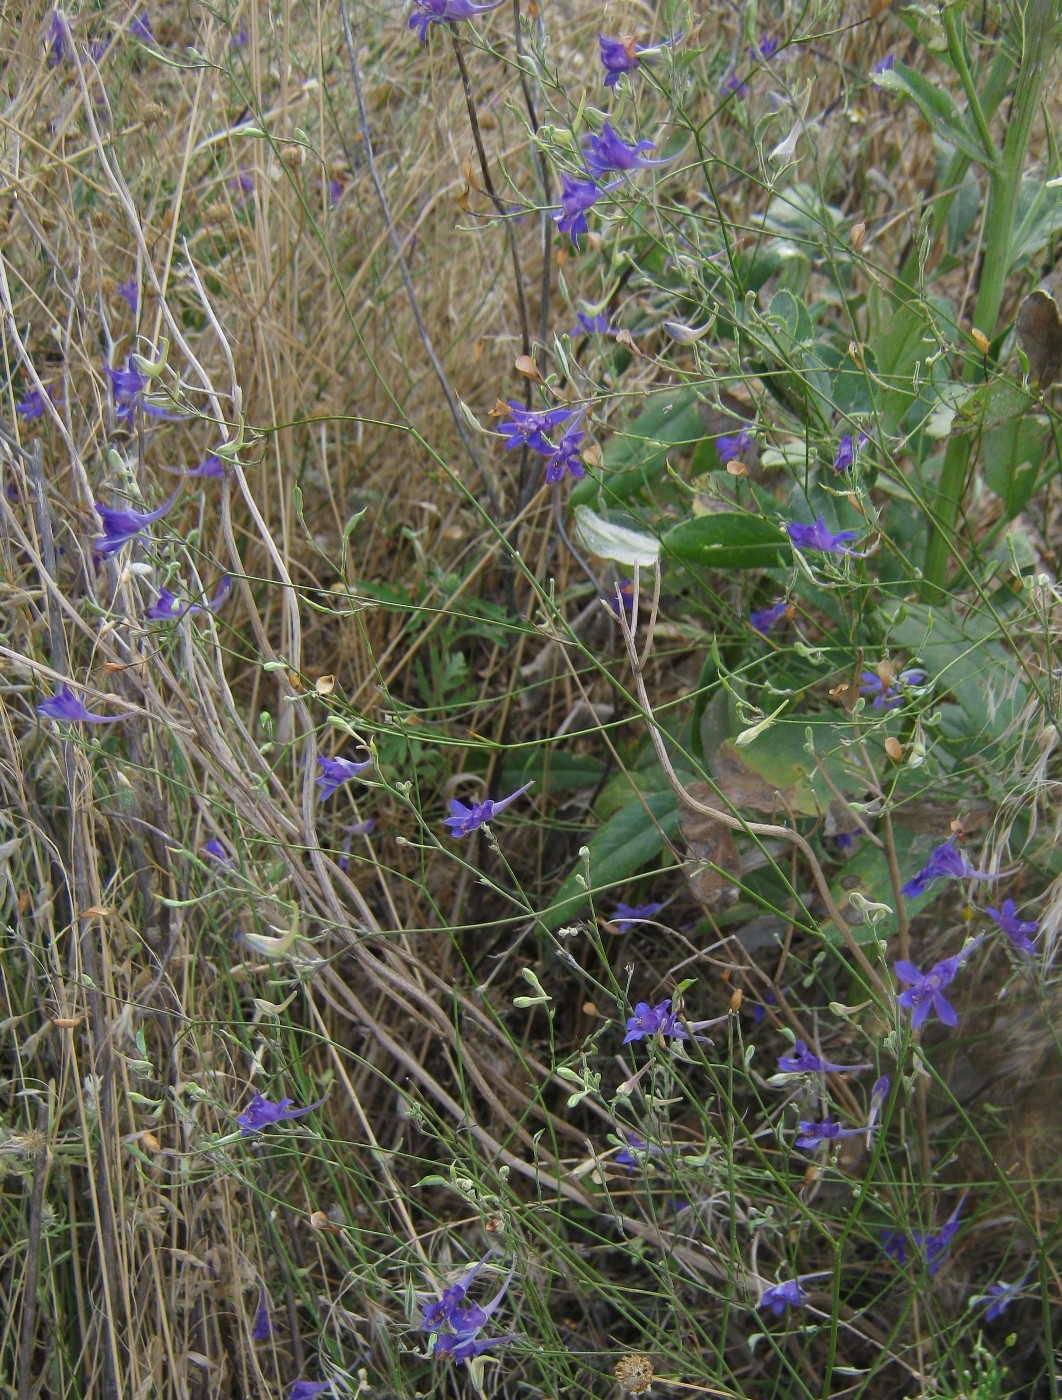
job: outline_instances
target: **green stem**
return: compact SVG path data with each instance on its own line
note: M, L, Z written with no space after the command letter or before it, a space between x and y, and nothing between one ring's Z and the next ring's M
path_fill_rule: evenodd
M941 17L947 40L949 55L962 84L973 119L985 153L985 164L992 168L997 168L999 156L969 68L965 46L956 23L952 4L945 3L941 8Z
M1029 0L1025 12L1025 43L1001 160L990 174L980 283L973 322L990 340L995 329L1010 270L1014 218L1029 138L1039 108L1044 72L1043 55L1052 0ZM923 572L922 597L933 599L944 590L956 526L960 517L972 446L971 437L957 434L949 439L939 485L931 505L929 532ZM964 381L972 384L983 374L981 363L969 359Z

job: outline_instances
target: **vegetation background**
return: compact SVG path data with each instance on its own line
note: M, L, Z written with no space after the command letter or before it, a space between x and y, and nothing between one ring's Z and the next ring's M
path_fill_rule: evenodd
M0 523L0 902L0 1392L29 1396L713 1396L745 1399L1058 1396L1059 1136L1059 412L1058 8L1048 0L598 6L538 0L469 16L459 0L420 3L78 3L0 8ZM606 122L667 164L605 169L583 234L556 226ZM498 433L525 412L567 409L584 475L545 480L543 455ZM912 1016L897 961L949 988L960 1018ZM447 831L455 811L530 785L512 804ZM624 38L624 72L606 87L598 36ZM777 1067L797 1041L818 1060L802 1073ZM155 521L111 521L100 509L160 510ZM68 686L89 714L46 708ZM368 765L330 788L333 759ZM816 519L836 545L800 545Z

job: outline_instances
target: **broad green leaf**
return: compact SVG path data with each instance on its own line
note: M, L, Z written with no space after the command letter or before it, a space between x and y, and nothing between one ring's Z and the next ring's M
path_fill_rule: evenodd
M578 541L589 553L630 567L649 567L656 564L659 557L661 545L657 537L637 528L626 520L599 515L587 505L578 505L575 509L575 532Z
M549 908L542 913L541 922L551 932L566 922L579 917L586 909L592 895L603 894L627 880L660 854L665 842L676 838L679 828L678 807L676 795L669 789L645 796L644 802L637 798L605 823L589 840L591 891L587 891L580 882L585 868L581 859L565 881Z
M604 761L591 755L574 754L551 746L536 746L531 752L515 754L505 763L501 785L505 792L511 791L530 780L535 780L538 790L570 790L597 786L607 769Z
M992 152L986 151L977 135L968 128L957 106L945 89L936 85L916 70L898 62L893 70L875 75L874 81L877 86L902 94L911 98L931 128L941 139L987 167L992 163Z
M983 452L985 481L992 491L1004 501L1007 519L1011 519L1023 509L1036 489L1044 459L1048 435L1047 419L1039 416L1016 417L991 429L984 437Z
M676 389L653 394L648 397L642 410L624 431L616 429L603 450L603 483L587 478L573 487L569 499L572 507L598 503L600 499L619 501L627 498L660 475L670 454L691 452L704 436L702 406L692 390Z
M788 539L773 524L756 516L735 512L724 512L695 518L674 527L664 537L662 543L665 557L673 558L688 567L727 569L769 568L784 563L790 556Z

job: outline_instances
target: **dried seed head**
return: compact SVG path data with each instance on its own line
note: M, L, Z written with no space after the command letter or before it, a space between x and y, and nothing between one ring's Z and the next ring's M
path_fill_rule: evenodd
M864 221L860 221L851 228L850 235L852 244L856 252L861 252L865 240L866 232L866 225Z
M990 347L990 343L986 335L978 327L973 327L971 331L971 338L978 349L983 354L987 354Z
M903 757L903 750L899 741L894 737L890 736L885 742L885 750L889 757L895 762L900 762Z
M641 1354L633 1353L620 1358L615 1367L616 1379L624 1394L636 1396L648 1393L651 1388L654 1374L652 1360Z

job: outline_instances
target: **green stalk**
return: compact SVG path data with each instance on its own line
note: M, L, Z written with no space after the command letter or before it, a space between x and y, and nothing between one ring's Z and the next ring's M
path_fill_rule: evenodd
M990 173L985 224L980 286L974 312L974 324L991 340L995 329L1008 278L1015 211L1029 138L1039 108L1044 72L1044 52L1052 0L1029 0L1024 17L1025 43L1000 164ZM934 598L945 586L954 533L960 515L972 444L970 437L958 434L949 439L939 485L932 502L922 588L922 598ZM983 375L982 364L970 358L964 381L973 384Z

